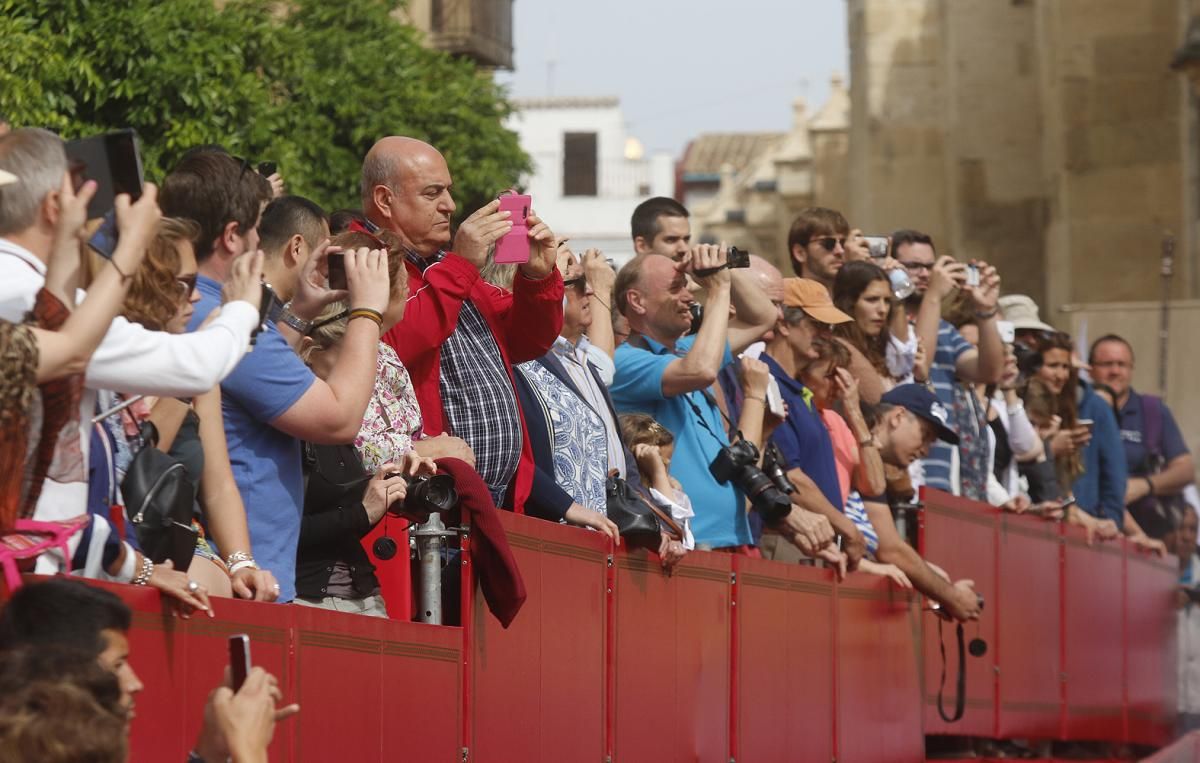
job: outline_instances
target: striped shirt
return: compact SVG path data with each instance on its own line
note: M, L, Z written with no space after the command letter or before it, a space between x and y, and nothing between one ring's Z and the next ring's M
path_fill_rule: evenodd
M954 406L956 389L958 385L956 369L957 363L963 355L974 348L949 322L942 320L939 325L937 347L931 367L929 377L935 394L940 402L949 410ZM951 467L954 447L939 440L931 447L929 456L923 461L924 483L930 487L952 493Z

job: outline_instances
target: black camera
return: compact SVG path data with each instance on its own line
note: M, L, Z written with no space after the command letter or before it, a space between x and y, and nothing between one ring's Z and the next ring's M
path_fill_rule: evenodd
M1036 350L1029 347L1018 340L1012 345L1017 364L1019 375L1021 381L1031 378L1037 374L1043 364L1042 355Z
M750 252L730 246L727 252L727 267L731 269L738 268L750 268Z
M796 491L787 476L783 464L783 458L776 444L772 442L766 446L763 458L763 472L770 477L776 488L785 494L790 495Z
M428 520L431 514L449 511L457 505L459 500L454 479L451 475L438 474L430 476L424 475L410 478L406 476L407 490L405 498L392 504L388 510L392 514L405 517L415 524L419 524Z
M730 482L750 499L752 508L769 524L780 520L787 516L791 509L791 502L788 496L776 486L775 481L757 466L759 455L757 447L751 442L740 440L720 450L710 466L710 472L717 481L724 484Z
M689 307L689 311L691 315L691 323L687 335L690 336L697 334L702 324L703 318L703 308L700 303L694 302Z
M953 621L953 616L943 607L937 601L931 601L928 607L929 611L938 617L946 621ZM984 597L980 594L976 593L979 610L984 609Z

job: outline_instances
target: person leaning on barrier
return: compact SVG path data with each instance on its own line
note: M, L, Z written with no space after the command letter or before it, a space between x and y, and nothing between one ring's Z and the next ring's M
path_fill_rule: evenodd
M671 469L691 498L697 514L692 528L698 545L739 551L752 543L743 494L731 482L719 483L708 467L731 443L715 398L723 393L710 391L722 367L733 362L733 351L740 352L762 335L773 322L776 311L747 273L729 271L726 250L702 244L677 262L657 254L640 254L624 266L618 274L614 297L633 334L617 351L615 358L617 371L611 391L618 411L647 413L673 432L677 443ZM691 308L695 300L687 286L689 274L707 291L706 317L696 335L686 336L692 324ZM728 326L731 302L743 317L745 326Z
M452 241L450 218L456 207L451 194L452 179L445 159L434 147L409 137L391 136L379 140L369 151L362 165L361 195L364 212L373 224L396 235L405 249L411 293L403 320L384 337L412 374L427 432L451 432L465 440L497 506L522 511L532 483L534 465L524 421L515 393L511 365L539 358L550 348L561 330L563 286L556 266L556 243L552 231L531 210L527 220L531 259L518 267L511 291L490 285L479 277L491 248L513 225L494 200L464 220Z
M914 384L899 385L884 395L880 403L871 410L873 432L883 462L905 469L914 461L925 456L934 442L939 439L951 445L957 445L958 435L949 427L947 410L925 386ZM867 514L878 536L877 560L900 568L919 592L943 605L952 616L961 621L978 618L980 611L979 600L969 579L952 582L941 570L930 565L898 533L889 507L884 500L867 498L864 502Z
M1195 464L1172 413L1161 398L1136 392L1131 385L1134 368L1134 352L1128 341L1117 335L1106 335L1093 342L1089 359L1093 379L1110 387L1115 396L1114 402L1129 474L1125 497L1126 506L1135 519L1150 536L1161 538L1165 529L1173 524L1172 515L1183 510L1182 490L1196 480Z

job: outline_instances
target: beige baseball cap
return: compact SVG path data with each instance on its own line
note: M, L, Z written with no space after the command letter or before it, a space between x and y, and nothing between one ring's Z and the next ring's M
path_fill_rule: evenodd
M815 320L828 324L839 324L852 321L852 318L834 306L827 289L820 283L815 280L795 277L790 277L783 280L784 288L783 302L785 306L801 308Z

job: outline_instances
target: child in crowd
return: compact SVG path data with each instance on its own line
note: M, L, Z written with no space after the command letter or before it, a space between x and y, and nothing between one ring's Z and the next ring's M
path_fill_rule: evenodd
M668 474L674 449L674 435L650 416L645 414L626 414L619 417L619 425L622 437L636 458L639 471L653 498L661 505L669 507L673 518L683 532L682 542L689 551L695 549L695 541L689 520L695 515L691 503L678 480Z

